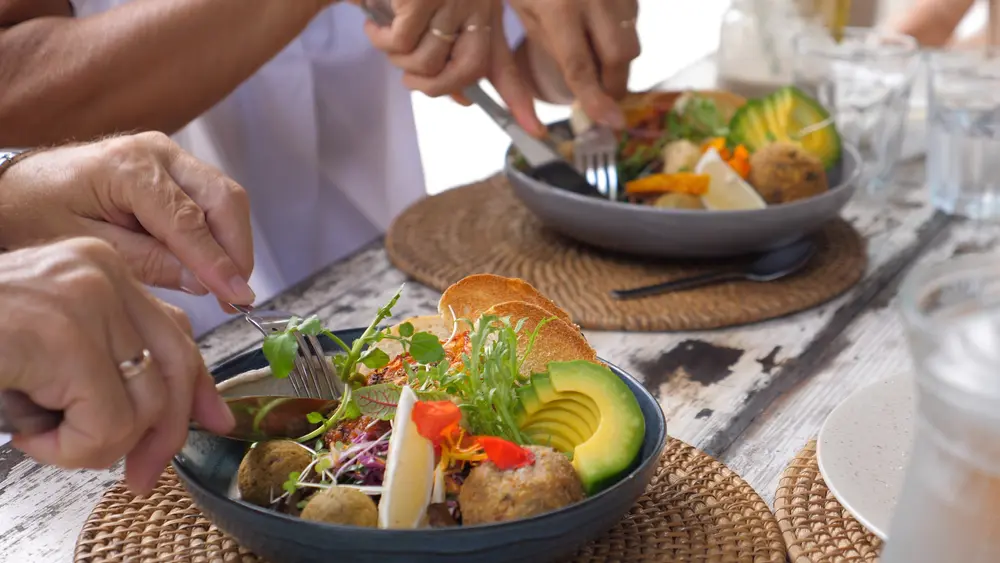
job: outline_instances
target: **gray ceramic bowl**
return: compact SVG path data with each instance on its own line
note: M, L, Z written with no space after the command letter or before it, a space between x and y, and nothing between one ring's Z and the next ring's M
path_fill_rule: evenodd
M610 368L628 385L638 401L646 422L644 439L636 465L614 485L580 503L532 518L499 524L429 530L397 531L339 526L309 522L274 512L231 498L229 493L245 448L244 444L198 432L191 432L182 451L172 462L176 472L195 502L211 521L243 545L273 563L327 563L334 561L361 563L481 562L486 563L543 562L557 560L573 553L587 542L616 525L644 491L652 478L665 443L666 425L663 413L654 397L636 380L616 367ZM276 380L248 377L232 386L233 377L267 366L262 351L256 349L226 361L211 371L225 394L238 395L278 392ZM338 332L339 337L349 344L361 334L361 330ZM336 347L327 339L323 339L324 348L332 352Z
M538 181L516 167L509 151L504 170L516 195L548 228L581 242L613 251L645 256L671 258L705 258L734 256L768 251L794 242L822 227L824 223L836 217L854 194L861 167L859 155L854 147L844 143L841 161L828 172L830 189L820 196L751 211L717 211L664 209L606 200L575 194Z

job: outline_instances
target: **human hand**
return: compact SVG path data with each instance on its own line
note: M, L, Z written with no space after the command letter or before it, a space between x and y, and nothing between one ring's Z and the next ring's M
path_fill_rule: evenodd
M243 189L219 171L187 154L162 133L146 133L116 137L95 143L62 147L28 155L9 168L0 178L0 247L19 248L73 236L93 236L106 240L119 251L135 276L148 285L183 290L200 296L210 291L222 301L250 305L255 297L247 283L254 261L248 199Z
M503 19L504 6L502 0L381 0L395 14L391 25L381 26L372 20L366 23L365 31L373 45L387 54L390 62L404 71L404 85L432 97L450 95L465 106L470 104L461 94L461 90L483 78L488 78L515 118L529 132L541 136L546 132L534 109L534 97L519 71L505 37ZM377 13L380 8L380 0L353 0L357 4L367 5Z
M0 326L0 354L5 359L0 374L0 389L21 391L42 408L64 412L59 428L41 434L13 436L13 445L40 462L68 468L107 468L125 455L127 483L137 494L151 490L172 456L183 446L190 419L215 432L228 433L235 421L219 396L190 333L186 319L177 310L157 301L131 276L127 265L108 243L92 238L77 238L0 255L0 308L6 320ZM143 358L143 350L149 350L150 363L129 377L119 364Z
M615 102L627 93L630 64L641 52L636 26L638 11L638 0L510 0L510 4L524 24L530 44L536 44L553 59L565 85L580 104L585 113L594 121L615 128L623 128L625 123L622 111ZM535 72L535 83L561 78L541 75ZM538 84L539 91L545 88L543 84Z

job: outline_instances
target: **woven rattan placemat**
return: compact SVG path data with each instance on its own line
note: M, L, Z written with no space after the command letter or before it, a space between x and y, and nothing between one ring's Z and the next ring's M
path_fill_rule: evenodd
M671 438L666 448L659 467L649 488L619 525L585 547L572 561L583 563L635 562L644 563L685 562L712 563L781 563L785 561L785 547L776 521L764 502L746 482L720 462L680 441ZM167 470L153 493L143 498L135 498L122 483L107 491L89 517L78 539L74 561L80 563L136 562L143 563L174 561L259 563L263 561L241 547L202 516L178 481L173 471Z
M398 217L389 230L385 244L394 265L418 281L441 291L465 276L479 272L524 278L569 312L583 328L606 330L663 331L712 329L756 322L798 312L822 303L849 289L862 277L866 266L866 246L857 232L843 220L832 221L816 236L821 249L805 271L784 280L768 283L735 282L695 290L619 302L609 296L609 290L635 287L702 273L719 268L720 262L671 262L621 256L582 245L546 229L514 196L503 175L471 185L453 189L418 202Z
M842 507L827 487L819 470L816 455L816 441L811 441L796 456L783 472L775 498L775 513L788 549L789 557L792 563L872 563L877 561L882 543L880 539L870 532Z

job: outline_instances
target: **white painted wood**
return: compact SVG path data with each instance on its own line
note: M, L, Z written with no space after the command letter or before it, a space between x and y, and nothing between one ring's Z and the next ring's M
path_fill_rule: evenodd
M781 472L796 453L817 435L828 414L851 393L887 377L903 374L912 375L913 368L895 298L896 283L885 288L875 300L876 304L859 317L839 338L839 352L813 376L773 403L721 459L736 469L770 504L776 491ZM958 254L977 253L1000 257L1000 228L971 224L959 224L949 231L917 263L924 264L937 262Z

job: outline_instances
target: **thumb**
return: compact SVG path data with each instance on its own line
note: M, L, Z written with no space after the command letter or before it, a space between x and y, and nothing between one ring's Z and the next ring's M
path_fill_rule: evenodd
M491 55L490 70L487 77L505 103L518 123L531 134L537 137L543 137L547 134L547 130L538 117L535 109L534 96L526 81L517 65L513 54L506 42L502 17L496 18L493 34L494 40Z
M144 284L155 287L179 290L196 295L206 295L208 291L191 271L184 267L178 258L163 244L151 236L135 232L105 223L95 223L91 229L92 234L112 244L122 257L133 275Z

